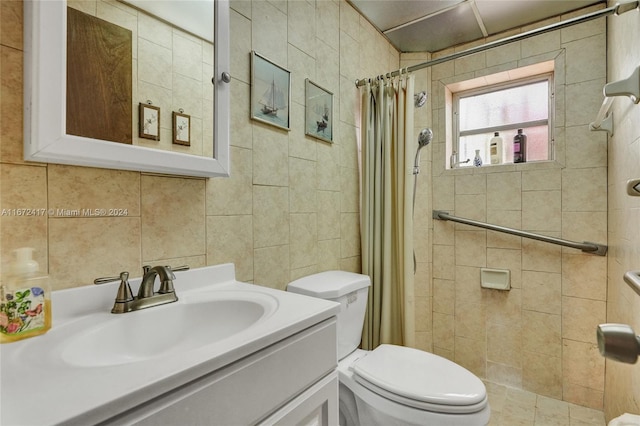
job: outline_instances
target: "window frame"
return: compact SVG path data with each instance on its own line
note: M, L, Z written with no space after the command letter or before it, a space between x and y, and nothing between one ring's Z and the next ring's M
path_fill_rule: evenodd
M453 133L452 134L452 153L457 155L460 151L460 138L465 136L488 133L499 132L516 128L522 128L545 125L548 125L548 147L549 157L545 160L537 160L533 162L552 161L555 159L554 128L553 120L555 115L554 110L555 85L554 84L554 70L542 72L521 78L491 84L487 84L473 88L460 90L451 93L451 97L452 101L451 105ZM548 104L548 119L519 122L505 125L479 128L471 130L460 131L460 124L459 105L460 99L484 94L521 86L538 83L546 80L548 84L548 92L547 96Z

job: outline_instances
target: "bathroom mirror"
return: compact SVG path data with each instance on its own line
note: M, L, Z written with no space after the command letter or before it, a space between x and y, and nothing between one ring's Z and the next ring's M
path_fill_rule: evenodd
M67 105L67 2L63 0L49 1L25 1L24 77L24 156L27 161L54 163L199 177L229 176L230 101L229 48L229 0L214 0L214 34L215 46L213 60L213 147L209 156L197 156L182 152L170 151L68 134L66 117Z

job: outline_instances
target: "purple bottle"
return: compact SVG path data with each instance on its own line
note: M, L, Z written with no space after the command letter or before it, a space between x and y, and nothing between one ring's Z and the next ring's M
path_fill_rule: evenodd
M518 129L517 133L514 137L513 144L513 163L523 163L527 161L526 154L526 150L527 136L523 133L523 129Z

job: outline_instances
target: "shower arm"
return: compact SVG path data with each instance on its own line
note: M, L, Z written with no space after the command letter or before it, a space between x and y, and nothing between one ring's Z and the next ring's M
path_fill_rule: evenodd
M576 242L529 232L486 223L469 219L452 216L445 211L433 210L432 215L433 219L448 220L468 225L527 238L549 243L568 247L578 249L584 252L601 256L606 256L608 246L590 242Z

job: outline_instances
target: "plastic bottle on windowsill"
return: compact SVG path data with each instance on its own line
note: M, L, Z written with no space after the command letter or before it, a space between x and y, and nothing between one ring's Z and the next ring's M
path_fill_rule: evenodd
M503 140L501 136L500 138L499 132L495 132L493 137L491 138L490 143L490 157L492 165L503 164Z
M523 163L527 161L527 136L523 133L523 129L518 129L517 133L514 137L513 146L513 163Z

